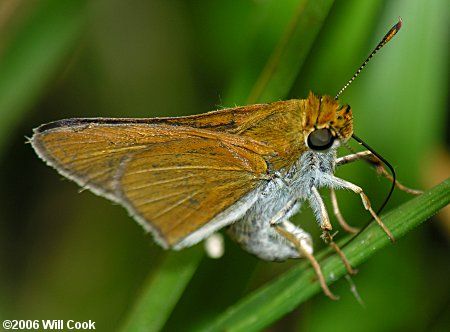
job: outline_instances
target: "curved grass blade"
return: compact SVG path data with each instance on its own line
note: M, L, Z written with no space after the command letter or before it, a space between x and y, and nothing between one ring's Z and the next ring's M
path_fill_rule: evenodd
M247 104L253 104L261 100L270 101L276 100L286 95L293 83L308 54L317 35L334 1L326 0L312 1L300 1L296 9L292 19L285 32L260 75L247 100ZM311 21L317 22L311 25Z
M143 331L148 332L155 331L159 331L164 325L173 308L178 301L196 269L203 255L202 248L199 246L191 249L179 252L172 252L168 254L156 273L151 275L145 284L145 288L124 325L121 331Z
M322 0L323 7L309 1L302 1L298 12L294 15L282 40L280 48L276 52L265 72L257 83L262 90L257 93L258 99L263 97L277 99L287 94L304 60L312 45L314 39L324 22L329 9L334 1L328 0ZM156 274L152 276L144 287L141 298L130 313L123 331L157 331L161 329L184 290L191 278L200 260L201 253L197 252L192 258L192 262L180 262L176 257L182 253L169 254L167 260ZM276 92L269 95L268 91L272 89L271 85L267 86L267 80L276 78L277 82L281 81L286 82L277 88ZM308 34L308 43L300 48L299 43L306 38L304 34ZM181 264L188 264L185 268L181 266L176 267L177 262ZM300 50L303 55L298 55ZM283 53L278 56L278 52Z
M206 331L258 331L272 323L321 291L319 284L315 280L314 273L311 268L302 264L297 267L293 268L268 285L245 298L237 303L222 314L207 324ZM410 200L392 211L381 217L398 240L414 228L431 217L441 209L450 203L450 179L447 180L420 196ZM369 227L360 234L342 250L355 268L364 262L391 242L386 234L373 222ZM345 268L337 255L333 255L320 262L328 283L332 283L347 274Z

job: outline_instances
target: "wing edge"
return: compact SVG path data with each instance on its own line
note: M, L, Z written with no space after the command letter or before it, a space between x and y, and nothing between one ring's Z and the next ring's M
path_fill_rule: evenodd
M88 189L97 196L103 197L113 202L123 206L127 212L136 222L142 226L145 231L152 234L154 241L164 249L180 250L194 245L200 242L215 232L231 224L241 218L256 201L262 189L262 184L250 191L226 209L218 214L203 226L171 246L157 228L152 226L150 222L140 215L133 205L126 199L120 195L106 191L100 187L85 181L85 179L65 169L46 152L45 145L41 144L39 137L44 132L36 130L33 135L29 140L29 142L38 156L38 157L64 177L74 182L83 189Z

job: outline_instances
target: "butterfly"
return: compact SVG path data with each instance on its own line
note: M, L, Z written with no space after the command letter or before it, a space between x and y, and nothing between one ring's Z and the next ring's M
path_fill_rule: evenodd
M77 118L54 121L36 128L30 142L39 157L64 176L74 181L80 186L122 205L148 231L153 234L155 241L164 248L179 250L196 244L226 226L230 236L249 252L265 260L282 260L305 257L314 263L312 240L309 234L289 220L306 201L314 212L317 221L330 243L332 226L323 200L319 192L319 188L347 189L360 195L365 207L393 240L392 235L373 210L367 197L359 186L334 175L336 165L371 155L370 152L337 159L337 149L349 140L353 133L353 116L351 106L339 103L338 97L355 78L373 55L397 33L402 23L400 18L351 79L335 97L311 94L305 99L297 99L223 109L203 114L183 117L134 119L130 118ZM320 270L316 268L323 290L331 297Z

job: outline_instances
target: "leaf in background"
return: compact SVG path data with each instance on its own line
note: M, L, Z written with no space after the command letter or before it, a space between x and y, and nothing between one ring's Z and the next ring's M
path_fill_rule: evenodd
M315 277L311 267L296 266L266 286L244 298L230 308L221 315L205 324L205 331L258 331L272 323L321 291L319 284L315 281ZM427 220L441 209L450 203L450 179L447 180L426 193L407 202L381 217L387 226L398 240L421 223ZM357 267L384 247L390 244L390 241L384 232L378 227L376 223L372 223L369 227L356 236L343 250L353 267ZM340 259L337 255L333 255L320 262L328 283L336 281L347 273L345 268Z
M85 20L84 10L86 6L86 0L47 0L37 2L27 17L20 22L20 26L13 37L9 38L10 42L4 46L0 58L0 154L8 138L11 128L15 126L27 112L38 100L49 83L54 77L58 69L69 55L80 35L84 26Z
M148 332L161 330L178 300L182 295L184 290L195 271L200 260L203 256L201 247L197 246L191 250L186 250L181 252L168 254L157 271L149 276L149 278L145 283L145 288L140 295L140 297L131 311L129 316L121 331L143 331Z
M287 27L280 42L266 68L255 86L251 99L279 99L287 94L313 42L325 19L333 1L326 0L320 2L300 1L290 22L285 23ZM163 306L154 306L152 301L143 301L131 312L127 322L127 327L152 326L155 317L159 317L158 326L162 326L163 319L169 317L169 313L178 300L178 296L166 297L167 288L158 286L152 283L154 279L160 279L167 277L176 284L171 286L179 285L177 295L181 297L181 287L186 286L192 274L188 273L180 275L173 269L174 276L170 279L166 267L156 271L149 285L145 286L141 297L147 299L153 298L157 301L167 301ZM239 99L239 95L235 94L225 99ZM262 24L269 25L271 16ZM272 5L279 4L274 1ZM198 263L199 257L195 256ZM189 264L189 269L193 268ZM166 259L171 260L170 256Z

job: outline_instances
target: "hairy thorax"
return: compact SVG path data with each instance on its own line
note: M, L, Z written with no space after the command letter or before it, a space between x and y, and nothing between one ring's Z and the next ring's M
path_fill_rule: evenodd
M336 157L336 149L331 149L326 152L317 152L311 151L305 152L293 166L286 172L277 173L272 179L265 183L260 197L246 213L243 217L229 227L230 236L236 240L246 250L265 260L282 260L301 257L293 245L273 229L273 225L279 223L289 223L288 219L299 211L302 202L312 196L311 189L314 187L319 188L333 185L334 162ZM292 225L288 226L301 237L303 237L311 242L309 235L298 227ZM318 214L315 207L311 206L314 212Z

